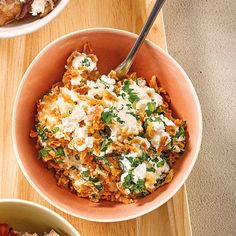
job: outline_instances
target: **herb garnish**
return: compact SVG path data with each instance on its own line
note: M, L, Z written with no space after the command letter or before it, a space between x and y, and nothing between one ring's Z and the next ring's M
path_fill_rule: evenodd
M184 128L186 124L186 121L183 121L180 126L177 132L175 137L178 138L185 135L185 128Z
M148 170L146 171L150 172L154 172L155 174L155 168L151 167L146 169Z
M60 128L58 127L54 127L56 128L53 128L52 132L55 133L59 132L60 130Z
M81 176L84 178L89 177L89 170L88 170L81 172Z
M107 124L109 124L111 121L113 117L117 122L118 122L122 124L124 123L123 119L122 121L120 117L112 111L114 108L115 107L111 107L108 111L103 111L101 115L102 120Z
M104 164L108 166L112 166L112 165L107 159L105 156L97 156L96 155L95 160L103 162Z
M128 94L128 99L134 106L136 103L137 102L141 99L137 96L137 95L131 87L130 89L130 82L129 80L125 80L123 85L122 90Z
M90 63L88 59L86 58L84 58L81 63L83 66L89 67L90 65Z
M103 185L100 183L93 183L94 187L99 190L99 191L103 189Z
M65 156L64 152L64 148L62 147L58 147L54 149L56 156Z
M104 152L105 151L106 151L108 147L112 142L112 141L109 137L108 139L104 139L100 144L100 151Z
M42 129L39 124L36 124L36 126L35 124L36 130L38 134L38 135L43 143L44 142L45 142L48 138L45 132L46 131L48 130L46 129Z
M147 108L146 112L148 116L149 116L155 112L156 108L156 103L154 102L148 102L147 104Z
M38 151L38 154L41 159L42 158L49 156L48 155L48 151L52 150L52 148L50 147L46 147L41 149Z
M144 196L148 194L148 193L145 186L145 180L143 179L138 179L137 183L133 182L132 178L132 174L130 172L124 179L124 181L122 185L125 188L129 189L131 192L136 194L141 197L142 196Z
M101 115L102 120L106 123L107 123L107 124L111 122L113 115L111 111L103 111Z

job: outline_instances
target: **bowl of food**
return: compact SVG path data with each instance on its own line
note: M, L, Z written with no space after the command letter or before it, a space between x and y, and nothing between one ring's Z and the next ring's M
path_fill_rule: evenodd
M27 34L37 30L45 25L55 18L66 6L69 2L69 0L0 0L0 38L10 38L18 36Z
M104 222L111 222L131 219L152 211L170 199L181 187L190 173L197 158L201 142L202 126L202 119L200 105L195 91L187 75L174 59L153 43L146 41L139 51L129 74L119 79L114 69L127 55L137 36L129 32L112 29L89 29L65 35L53 42L43 49L30 65L21 82L15 101L13 116L13 141L17 160L24 174L36 191L52 204L68 214L88 220Z
M5 236L68 236L81 236L72 225L62 217L51 210L41 205L31 202L23 200L15 199L0 199L0 235Z

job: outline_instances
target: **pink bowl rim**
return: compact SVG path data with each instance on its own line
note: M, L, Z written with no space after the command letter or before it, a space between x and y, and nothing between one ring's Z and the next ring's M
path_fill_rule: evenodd
M17 29L19 28L12 26L12 27L10 31L7 30L2 32L0 28L0 40L1 38L3 39L12 38L20 36L29 34L38 30L43 27L49 23L61 13L70 1L71 0L61 0L53 10L47 15L40 19L35 20L31 23L32 24L27 26L26 24L22 23L22 28ZM4 29L4 26L2 26L2 29Z
M15 129L16 125L16 113L18 101L24 84L31 70L34 65L38 60L50 47L59 42L65 39L75 35L83 33L100 32L108 32L116 34L120 34L128 37L137 38L137 34L133 33L123 30L111 28L90 28L82 30L76 31L62 36L53 41L43 48L39 53L33 60L26 71L19 85L14 104L13 108L12 131L13 146L16 158L21 170L28 181L35 190L41 196L52 205L64 212L75 217L90 221L97 222L117 222L124 221L136 218L144 215L158 208L172 198L183 185L187 179L190 174L197 159L200 150L202 137L202 113L200 103L198 97L191 81L181 66L177 63L175 59L170 56L170 55L157 45L147 39L145 43L157 50L163 54L180 70L189 86L192 94L197 106L199 125L199 131L198 129L199 134L197 142L197 147L192 162L183 176L182 180L173 188L172 192L161 201L159 203L147 208L141 212L125 217L118 217L114 219L99 219L99 217L86 217L82 215L72 213L65 208L55 203L40 191L38 187L34 184L30 177L25 170L25 169L18 152L16 141Z
M15 203L27 206L36 208L45 212L61 221L64 225L68 226L68 227L75 235L80 236L79 232L78 232L72 224L63 217L57 213L50 209L46 207L35 202L25 200L21 199L9 198L3 198L5 199L0 199L0 204L9 203L9 204L14 203Z

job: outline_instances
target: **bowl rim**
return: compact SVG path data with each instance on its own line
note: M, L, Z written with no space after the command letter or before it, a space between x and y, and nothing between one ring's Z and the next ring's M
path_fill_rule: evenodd
M80 234L72 224L63 217L57 213L50 209L38 203L26 200L21 199L9 198L3 198L5 199L0 199L0 205L6 203L17 203L23 205L29 206L30 207L34 207L47 213L51 215L59 220L69 228L75 235L80 236Z
M13 28L15 28L14 26L11 28L15 30L13 30L9 32L7 31L1 32L0 30L0 40L1 38L4 39L13 38L19 36L26 35L33 32L38 30L43 27L49 23L60 14L70 1L71 0L61 0L53 10L47 15L39 19L34 20L32 25L29 26L25 28L15 29ZM23 23L22 26L24 25ZM2 27L4 27L3 25Z
M39 189L33 182L29 176L26 172L18 151L15 133L16 119L16 113L18 101L24 84L31 70L34 65L38 60L50 47L59 42L65 39L70 37L81 33L100 32L106 32L118 34L134 38L138 38L137 34L133 33L123 30L111 28L89 28L87 29L79 30L62 36L51 42L39 52L37 56L33 60L27 69L20 82L15 99L13 108L12 125L12 132L13 146L16 158L21 170L28 181L34 189L37 192L46 200L52 205L64 212L75 217L90 221L97 222L117 222L124 221L136 218L144 215L158 208L172 198L183 185L187 179L190 174L197 159L200 150L202 137L202 127L203 127L201 106L196 92L191 81L181 66L177 63L175 59L170 56L170 55L157 45L146 39L144 43L159 51L163 54L180 70L189 86L196 103L199 123L199 134L196 146L196 151L194 155L193 159L189 167L183 176L182 180L177 184L171 193L158 203L138 213L129 216L123 217L118 217L114 219L100 219L97 217L89 217L78 214L72 213L68 210L60 205L55 203L43 193Z

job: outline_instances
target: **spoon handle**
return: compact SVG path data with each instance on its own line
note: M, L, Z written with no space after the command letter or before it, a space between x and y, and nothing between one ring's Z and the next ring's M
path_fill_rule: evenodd
M132 64L139 49L146 37L157 16L165 1L166 0L156 0L156 2L142 30L139 36L135 42L133 46L125 60L116 68L116 71L119 76L123 76L123 75L127 74Z

